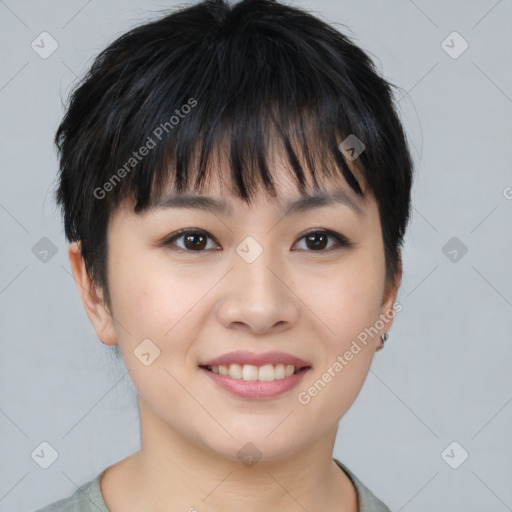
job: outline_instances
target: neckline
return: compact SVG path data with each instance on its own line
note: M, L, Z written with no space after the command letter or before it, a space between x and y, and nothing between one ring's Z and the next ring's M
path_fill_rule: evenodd
M333 460L344 473L345 473L352 483L355 489L357 498L358 508L359 511L363 510L363 507L365 498L365 494L366 488L362 483L351 470L347 469L349 468L340 462L340 461L333 457Z
M100 512L111 512L105 501L101 491L100 482L103 475L108 468L106 468L98 474L90 484L90 491L87 495L90 500L96 505ZM347 476L350 480L355 488L358 502L358 509L363 511L364 497L366 489L360 480L346 466L337 459L333 457L332 459Z

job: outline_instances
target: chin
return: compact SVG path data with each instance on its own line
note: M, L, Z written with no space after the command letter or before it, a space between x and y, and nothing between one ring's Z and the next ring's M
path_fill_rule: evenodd
M236 432L232 432L233 438L226 436L225 439L218 439L218 442L207 441L208 448L218 456L229 461L239 461L248 467L251 467L258 462L269 462L283 460L304 449L306 445L304 436L297 432L296 435L288 430L284 429L279 437L275 432L269 434L273 429L265 429L265 432L251 428L244 429Z

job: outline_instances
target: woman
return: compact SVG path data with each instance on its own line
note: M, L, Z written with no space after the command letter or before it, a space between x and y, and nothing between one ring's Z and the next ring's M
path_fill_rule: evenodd
M405 136L392 101L391 85L378 75L369 57L343 34L303 10L266 0L245 0L231 6L220 0L195 4L129 31L104 50L74 94L56 137L61 163L56 201L62 206L71 266L83 304L100 340L118 350L137 390L141 432L141 450L107 468L73 495L40 510L45 512L69 510L115 512L179 510L321 510L343 512L390 511L344 464L332 457L338 423L360 392L376 351L381 350L397 308L395 300L402 273L400 251L409 216L412 163Z

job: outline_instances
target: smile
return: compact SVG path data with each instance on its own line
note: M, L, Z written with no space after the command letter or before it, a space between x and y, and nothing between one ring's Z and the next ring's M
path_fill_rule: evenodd
M265 399L274 398L283 394L297 386L312 367L307 366L300 368L290 365L278 364L274 365L268 364L260 366L248 365L241 365L236 364L213 366L199 366L200 370L219 386L234 395L247 399Z
M216 374L227 375L232 378L240 380L241 379L248 381L271 381L288 377L296 373L301 369L289 364L279 363L274 365L272 364L267 364L259 366L247 364L238 364L234 363L229 365L221 365L213 366L207 365L206 369L211 371Z

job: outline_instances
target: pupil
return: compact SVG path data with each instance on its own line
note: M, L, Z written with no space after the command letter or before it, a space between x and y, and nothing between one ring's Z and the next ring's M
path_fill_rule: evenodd
M313 248L317 248L315 249L321 248L321 249L325 248L326 237L325 235L320 233L315 233L317 234L308 235L307 240L311 242L313 242ZM323 244L322 242L314 241L317 237L322 237L323 239Z
M204 248L205 244L204 242L206 237L203 235L199 233L195 233L193 234L189 234L185 236L185 246L189 249L200 249ZM202 243L196 244L193 243L193 239L197 237L202 237ZM190 244L188 243L191 242Z

